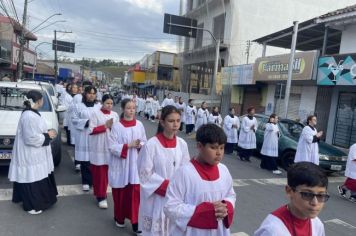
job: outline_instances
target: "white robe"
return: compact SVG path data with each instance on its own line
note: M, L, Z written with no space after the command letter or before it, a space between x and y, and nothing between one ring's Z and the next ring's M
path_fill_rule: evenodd
M113 188L123 188L129 184L140 184L138 173L137 163L138 159L138 150L134 148L128 148L127 159L121 158L121 153L125 144L128 144L135 140L139 139L143 144L147 141L146 136L145 130L143 124L138 120L136 120L136 125L132 127L125 127L119 122L115 123L112 128L110 136L110 140L109 149L111 153L109 160L109 168L108 172L109 178L109 185Z
M239 137L238 146L245 149L255 149L256 147L256 137L255 133L257 130L258 125L257 121L255 117L254 116L252 120L250 120L247 116L243 118L242 121ZM254 129L251 129L251 126L255 124Z
M140 198L140 202L145 204L140 204L140 224L145 235L159 236L168 235L168 220L163 211L163 208L166 202L167 198L156 194L155 192L165 180L170 180L171 178L178 168L188 163L190 159L187 143L181 138L177 137L177 144L175 148L164 148L156 136L155 136L150 139L140 152L138 164L141 187Z
M222 118L220 114L219 114L216 116L215 116L211 113L210 112L208 119L208 123L216 124L217 126L221 127L222 123Z
M137 108L137 112L141 112L144 111L144 104L145 100L142 98L138 97L136 102Z
M200 108L199 109L197 113L197 118L195 127L195 131L197 131L200 127L201 126L208 123L209 112L208 109L202 110L204 109Z
M279 131L278 124L268 123L267 123L265 127L264 137L263 144L261 150L261 154L264 155L272 157L278 157L278 147L279 135Z
M42 146L45 140L44 133L48 133L48 129L45 120L39 115L33 111L28 110L22 113L19 122L12 152L12 157L9 169L8 177L12 182L25 183L32 183L47 178L50 173L54 171L53 159L50 145L46 146Z
M72 119L73 125L76 131L75 142L75 160L80 161L88 161L90 160L89 155L89 137L90 131L89 127L85 127L90 118L92 117L95 110L99 110L101 106L100 104L96 104L92 107L87 107L84 103L80 103L76 105L74 114Z
M223 128L227 137L227 143L232 143L236 144L238 141L238 130L240 126L240 122L238 117L236 116L235 115L233 119L230 115L227 115L224 119L224 123ZM231 126L236 125L237 128L234 128Z
M185 116L185 123L188 124L195 124L196 118L197 110L195 106L191 107L188 105L187 107L186 105Z
M98 166L103 165L107 165L111 154L109 150L109 141L110 129L106 129L106 132L92 135L89 135L89 157L90 163ZM114 123L118 122L119 117L117 113L113 111L110 112L110 114L105 114L100 110L95 110L90 118L89 125L89 133L92 133L95 128L102 125L105 125L106 121L112 118Z
M161 108L161 107L158 100L153 100L151 101L152 105L152 115L155 117L157 117L158 112Z
M317 134L317 131L314 127L314 131L310 126L305 126L302 131L301 136L300 136L297 148L294 163L306 161L307 162L311 162L317 165L319 165L319 149L318 142L313 143L313 139L316 134Z
M185 123L186 122L185 113L186 108L186 104L183 102L182 104L178 103L176 103L176 107L179 111L180 109L181 115L181 122Z
M147 98L145 101L145 114L148 114L150 118L153 114L153 99L151 98Z
M63 105L66 107L66 112L65 110L63 115L64 117L63 122L63 126L64 126L68 127L70 119L69 116L69 111L68 113L69 108L73 101L73 97L69 94L66 92L64 92L61 96L65 97L64 98L61 103Z
M350 148L348 156L347 164L346 165L345 176L352 179L356 180L356 148L356 144L353 144Z
M83 103L82 102L82 95L80 94L78 94L74 96L72 102L69 107L67 115L68 129L70 130L71 140L71 144L75 145L75 139L78 134L77 130L74 126L73 123L73 119L77 111L76 112L77 104Z
M262 223L258 230L255 231L254 236L292 236L282 220L281 220L277 217L271 214L269 214ZM318 217L311 219L312 231L312 236L325 236L325 232L323 223L322 223Z
M169 219L170 223L169 228L170 235L179 236L216 236L214 235L225 236L230 235L230 230L223 225L223 221L218 221L218 228L210 230L196 228L188 226L190 220L194 213L196 206L204 202L212 202L224 200L229 201L234 207L236 199L236 195L234 191L232 178L227 168L224 164L218 164L219 174L219 178L214 181L207 181L203 180L191 162L177 170L168 188L166 197L168 198L167 202L164 208L165 213Z
M172 99L166 98L165 98L162 103L161 106L163 108L166 106L171 105L175 106L175 103L173 99L171 98Z

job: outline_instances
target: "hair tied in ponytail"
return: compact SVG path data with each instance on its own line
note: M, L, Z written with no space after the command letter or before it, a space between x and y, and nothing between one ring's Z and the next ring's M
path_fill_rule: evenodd
M32 98L28 98L27 96L24 96L24 105L29 108L33 107L35 104L35 103Z

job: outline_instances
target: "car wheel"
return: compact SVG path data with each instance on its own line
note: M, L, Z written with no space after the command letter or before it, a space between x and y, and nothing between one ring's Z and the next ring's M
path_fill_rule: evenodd
M291 166L292 165L294 164L295 152L296 151L286 151L282 156L281 164L284 170L285 169L287 172L288 170Z

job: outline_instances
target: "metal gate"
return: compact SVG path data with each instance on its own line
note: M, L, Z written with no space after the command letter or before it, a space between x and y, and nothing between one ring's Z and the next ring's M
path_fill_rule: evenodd
M288 113L287 118L292 120L296 120L299 119L299 111L301 99L301 95L299 94L290 94L288 108ZM285 99L276 99L275 113L279 116L284 116L285 112Z
M335 125L333 141L333 144L339 146L347 148L356 142L356 93L340 93L339 96L337 111Z
M324 132L322 139L325 139L326 136L328 123L330 111L330 107L332 95L332 88L326 87L318 87L316 102L315 114L317 117L317 129Z

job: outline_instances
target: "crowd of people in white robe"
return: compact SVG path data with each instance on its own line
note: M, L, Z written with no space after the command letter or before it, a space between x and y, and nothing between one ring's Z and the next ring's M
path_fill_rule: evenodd
M119 227L125 227L125 219L129 219L136 235L230 235L229 228L232 223L236 197L233 187L232 178L226 166L220 163L225 152L231 154L237 144L241 150L239 154L241 160L249 161L253 151L256 147L256 132L258 125L253 107L248 109L248 114L240 121L233 108L229 109L229 113L223 120L217 107L213 107L210 113L204 101L198 110L190 99L187 106L181 98L173 99L171 93L159 104L157 97L148 95L145 100L140 96L126 94L122 99L121 106L122 112L120 116L113 111L114 99L110 94L103 95L101 101L96 100L97 89L89 83L81 85L70 84L61 90L60 102L67 107L64 117L63 124L67 134L67 144L75 147L75 169L81 172L83 191L88 191L92 188L100 209L108 209L107 188L111 186L114 205L115 224ZM46 124L37 111L41 106L41 97L37 94L29 94L26 101L27 109L21 116L8 178L14 182L13 202L23 202L25 210L32 214L38 214L56 202L57 191L55 184L49 142L57 135L53 130L47 131ZM305 165L306 161L318 166L318 143L323 133L316 130L316 116L310 116L299 140L295 162L301 162L300 168L319 174L317 167ZM277 165L279 132L277 115L272 114L266 126L262 151L261 167L280 175ZM277 211L256 231L256 235L289 235L294 235L289 225L285 225L279 234L271 229L271 224L279 225L283 224L288 210L294 214L293 203ZM352 151L348 166L348 178L344 185L339 188L343 193L350 191L355 194L355 169L356 151ZM199 154L195 158L189 155L187 143L177 135L178 130L182 131L184 123L188 135L195 131ZM147 140L143 123L135 118L143 113L148 120L159 120L157 135ZM316 197L320 204L327 200L325 176L318 176L315 181L321 181L322 192L312 195L301 191L301 198L310 202ZM308 235L325 235L319 219L305 224L312 225ZM294 191L298 184L294 183L288 191ZM48 197L43 193L49 191L52 195ZM32 190L36 193L27 199Z

